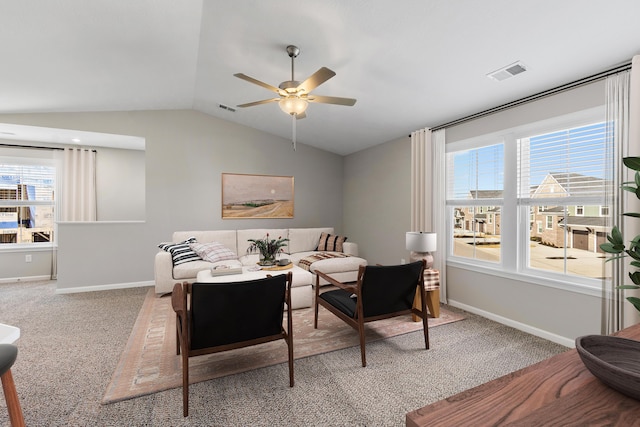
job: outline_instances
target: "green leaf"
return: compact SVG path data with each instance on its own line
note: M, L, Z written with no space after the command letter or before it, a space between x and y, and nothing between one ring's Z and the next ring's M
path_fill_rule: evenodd
M628 297L627 300L632 304L633 304L636 309L636 310L640 311L640 298L634 297Z
M635 193L637 189L635 186L626 185L622 185L621 188L625 191L626 191L630 192Z
M614 245L615 244L623 243L623 238L622 234L619 229L618 226L614 226L611 232L611 236L613 240L611 241Z
M623 160L624 165L630 169L638 171L640 171L640 157L624 157Z
M640 218L640 213L635 213L631 212L633 213L623 213L624 216L639 218Z
M636 285L640 285L640 272L636 271L637 272L629 273L629 276L634 284Z
M636 267L636 268L640 268L640 262L638 261L633 261L629 263L631 264L629 265Z
M607 253L617 254L623 252L624 250L624 245L621 250L617 245L614 245L610 243L604 243L600 244L600 249Z
M618 256L614 256L606 259L605 262L613 261L616 260L625 258L625 255L622 255Z
M636 172L635 175L635 182L636 186L640 186L640 173L638 172Z
M622 289L631 290L640 289L640 286L632 285L619 285L621 286L616 286L616 289Z

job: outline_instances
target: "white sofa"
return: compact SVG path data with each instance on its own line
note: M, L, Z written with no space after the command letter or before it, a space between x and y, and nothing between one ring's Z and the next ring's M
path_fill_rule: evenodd
M172 243L178 243L194 237L198 243L219 242L238 256L238 261L243 265L247 266L256 264L258 260L258 254L247 254L247 250L250 244L247 239L262 239L268 233L271 238L285 237L289 239L281 257L288 258L296 265L304 258L315 253L322 232L335 235L333 227L321 228L259 229L220 230L202 231L183 231L173 232ZM154 265L155 291L158 295L171 292L175 283L180 282L195 283L198 272L212 267L216 264L201 259L174 266L169 252L160 249L156 255ZM343 245L343 253L351 256L344 258L335 258L318 261L312 264L309 270L312 274L312 284L316 281L314 271L318 269L341 281L356 281L359 264L366 265L366 260L358 257L358 247L356 243L345 241ZM308 289L292 288L292 308L299 308L311 305L308 300L311 293L311 282ZM324 280L320 284L327 284Z

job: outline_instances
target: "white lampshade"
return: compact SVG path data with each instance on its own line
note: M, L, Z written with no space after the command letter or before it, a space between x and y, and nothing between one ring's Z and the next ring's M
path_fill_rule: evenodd
M307 101L298 97L299 96L292 96L294 95L283 98L278 102L280 107L285 113L293 115L294 114L298 115L304 113L308 105Z
M434 232L406 232L406 249L413 252L422 253L432 252L436 251L437 234Z

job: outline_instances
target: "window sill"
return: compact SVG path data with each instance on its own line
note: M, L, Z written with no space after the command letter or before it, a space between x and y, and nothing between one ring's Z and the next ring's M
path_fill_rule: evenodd
M49 243L37 243L13 244L9 243L0 245L0 253L10 253L31 252L29 253L38 252L50 252L53 250L57 250L57 245L53 245Z
M484 274L496 276L535 285L543 286L561 290L597 297L602 297L602 288L582 283L570 282L573 278L572 276L566 276L561 279L546 277L539 275L544 272L529 273L523 272L513 272L502 270L498 264L495 267L473 263L456 259L449 259L445 262L447 266L477 272Z

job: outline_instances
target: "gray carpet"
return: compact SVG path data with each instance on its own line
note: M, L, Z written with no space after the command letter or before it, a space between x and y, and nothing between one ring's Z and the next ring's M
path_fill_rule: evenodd
M425 351L420 331L367 345L367 368L360 367L359 347L355 347L295 361L295 387L289 388L286 364L261 369L192 385L190 389L190 417L182 418L181 388L109 405L100 405L101 400L142 304L147 288L60 295L54 293L54 283L24 283L0 284L0 322L21 327L18 359L12 370L27 426L356 426L403 426L407 412L526 366L566 350L566 348L469 313L465 320L430 329L431 350ZM4 399L0 399L0 425L9 426Z

